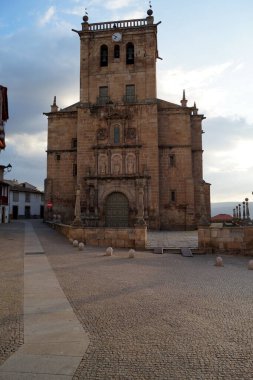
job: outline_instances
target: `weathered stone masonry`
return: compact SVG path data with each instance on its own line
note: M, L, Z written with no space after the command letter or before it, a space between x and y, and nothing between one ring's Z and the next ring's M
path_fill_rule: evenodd
M151 229L192 229L206 222L210 216L210 202L209 185L203 180L202 159L202 121L205 117L199 114L196 105L188 108L184 93L180 106L157 98L156 88L157 26L149 9L147 19L128 20L94 24L89 23L86 15L81 30L76 32L80 38L80 101L69 107L59 110L55 99L48 116L47 178L45 185L45 206L50 201L54 205L50 213L60 214L64 222L70 222L74 220L75 197L76 187L81 186L81 218L85 225L91 227L129 227L145 223Z

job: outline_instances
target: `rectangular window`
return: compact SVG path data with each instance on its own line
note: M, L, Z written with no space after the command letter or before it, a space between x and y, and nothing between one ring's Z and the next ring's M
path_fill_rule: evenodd
M41 194L41 202L44 202L44 194Z
M170 193L170 201L172 202L176 202L176 191L175 190L171 190Z
M73 176L77 176L77 165L78 164L74 163L72 168Z
M169 157L169 166L175 166L175 154L170 154Z
M118 127L114 127L114 144L119 144L120 142L120 128Z
M109 101L108 91L108 87L106 86L101 86L100 88L99 86L99 91L98 104L100 105L104 105L108 103Z
M136 101L135 92L135 85L126 85L126 90L125 101L128 103L132 103Z
M30 202L30 193L25 193L25 202Z
M56 154L56 159L58 162L61 158L61 155L60 154Z
M77 138L72 138L71 145L72 149L78 148L77 147Z
M18 202L19 200L19 193L17 192L13 192L13 202Z

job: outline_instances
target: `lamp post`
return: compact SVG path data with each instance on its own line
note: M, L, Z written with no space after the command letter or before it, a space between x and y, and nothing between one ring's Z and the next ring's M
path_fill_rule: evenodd
M240 221L241 219L241 204L238 204L239 214L238 214Z
M6 166L4 166L4 171L6 172L10 172L12 169L12 165L10 163Z
M241 202L243 203L243 220L245 220L245 201Z
M246 208L246 219L249 220L250 220L249 203L248 205L248 203L249 199L247 198L245 198Z

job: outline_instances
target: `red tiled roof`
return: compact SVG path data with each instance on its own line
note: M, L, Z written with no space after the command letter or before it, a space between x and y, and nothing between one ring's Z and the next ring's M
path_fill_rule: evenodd
M212 222L221 221L230 221L234 218L230 215L228 214L219 214L217 215L212 217L211 220Z

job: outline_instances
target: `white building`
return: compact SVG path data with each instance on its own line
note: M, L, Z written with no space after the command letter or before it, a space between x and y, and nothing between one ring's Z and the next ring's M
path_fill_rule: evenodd
M14 180L6 180L5 182L10 185L10 194L9 201L10 211L10 215L12 219L28 218L43 218L44 212L44 192L40 191L34 186L26 182L22 183L18 183L18 181Z

